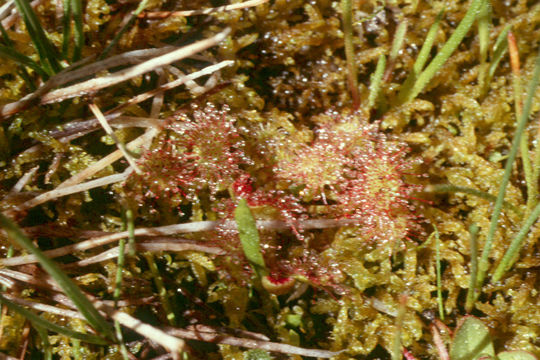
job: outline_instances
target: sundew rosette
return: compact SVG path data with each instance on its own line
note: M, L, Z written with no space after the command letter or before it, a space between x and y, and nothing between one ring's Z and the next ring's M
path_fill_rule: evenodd
M327 217L356 219L364 231L365 240L394 243L408 237L418 226L414 212L414 206L410 203L411 195L419 186L407 183L404 178L411 171L414 161L407 158L407 147L402 143L385 135L378 130L378 123L369 123L359 115L355 114L344 116L329 111L314 131L313 140L293 147L276 147L275 152L278 159L275 169L276 177L294 187L299 188L298 194L312 205L312 209Z

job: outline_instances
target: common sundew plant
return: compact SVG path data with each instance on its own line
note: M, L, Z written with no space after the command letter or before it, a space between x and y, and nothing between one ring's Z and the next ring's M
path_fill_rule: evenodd
M35 359L399 359L537 359L540 354L539 242L540 114L540 5L535 1L316 1L287 0L213 1L143 1L137 4L111 0L15 1L0 5L0 191L1 201L0 316L0 357Z

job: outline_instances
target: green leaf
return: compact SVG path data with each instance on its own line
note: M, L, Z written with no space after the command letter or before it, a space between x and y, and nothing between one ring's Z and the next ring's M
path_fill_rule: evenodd
M464 17L456 29L452 34L448 40L422 73L420 74L411 88L402 88L399 95L400 102L405 103L410 101L417 97L417 96L431 80L452 54L457 48L470 29L476 18L483 2L483 0L472 0Z
M512 351L505 351L498 354L497 353L497 358L500 360L539 360L534 355L528 352L521 350L516 350Z
M256 227L256 223L245 199L239 199L238 204L235 210L235 218L237 225L240 239L245 256L252 265L259 276L264 276L268 274L260 246L260 241L258 231Z
M15 4L23 19L30 37L36 48L44 70L50 75L56 73L62 69L58 61L58 55L56 50L47 36L28 0L14 0Z
M494 357L495 353L492 340L487 327L483 322L473 317L466 317L465 319L456 331L453 341L450 348L450 360L475 360L485 356Z
M91 326L95 328L98 332L103 334L111 339L114 339L114 333L112 327L98 311L90 301L77 286L53 261L43 254L32 242L18 227L18 226L0 212L0 225L6 232L9 238L15 243L34 255L38 260L41 265L58 284L72 301Z
M53 323L16 304L8 300L0 295L0 303L4 304L10 309L20 314L25 317L34 324L34 326L51 331L87 342L96 344L105 345L107 344L107 341L97 336L88 334L81 333L59 325Z
M516 157L521 139L527 124L529 115L531 111L535 92L540 81L540 50L537 55L534 71L528 87L528 94L524 104L521 116L517 124L510 151L506 162L504 174L499 186L499 192L494 206L490 224L479 263L478 268L477 286L479 287L483 285L489 266L489 260L493 243L498 225L498 221L501 214L502 207L507 188L512 172L513 164Z

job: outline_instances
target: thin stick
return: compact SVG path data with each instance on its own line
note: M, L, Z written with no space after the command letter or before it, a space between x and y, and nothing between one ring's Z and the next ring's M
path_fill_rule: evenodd
M32 301L27 300L20 298L14 296L6 293L1 294L7 299L17 304L30 308L34 310L47 312L53 314L65 317L73 318L85 320L83 315L76 311L70 310Z
M129 168L122 173L103 177L95 180L89 181L85 183L63 188L59 189L55 189L40 195L30 200L29 200L9 211L9 213L27 210L41 204L54 199L72 194L89 190L95 188L123 181L129 176L133 168Z
M13 187L10 192L11 193L20 193L22 190L34 176L38 169L39 169L39 165L31 169L22 176Z
M205 15L227 11L247 8L252 7L268 2L268 0L250 0L244 2L212 8L197 10L170 11L165 11L145 12L139 15L140 18L157 19L161 19L166 18L172 16L183 16L185 17L199 15Z
M235 337L220 333L210 327L202 325L196 325L190 329L167 328L167 333L183 338L228 345L237 346L246 348L259 349L274 352L319 358L329 358L337 355L341 352L326 351L328 350L308 349L302 348L290 345L254 339L242 338Z
M141 228L134 231L134 236L146 236L173 235L177 234L210 231L215 230L220 224L226 228L233 228L236 226L234 221L226 221L222 222L214 221L201 221L196 222L170 225L152 228ZM93 239L55 249L44 251L44 254L50 258L54 258L76 252L88 250L96 247L105 245L130 235L128 231L123 231ZM306 220L293 225L303 229L320 229L354 225L357 221L346 219L341 220L331 219L321 219L317 220ZM32 254L4 259L0 259L0 266L15 266L37 262L37 260ZM257 221L257 227L262 229L277 230L283 230L290 229L291 224L288 222L274 220L268 221Z
M133 158L126 148L124 144L117 137L109 124L98 107L93 103L88 105L90 109L96 117L106 132L113 140L120 151L129 164L134 170L138 174L142 174L142 172Z
M122 154L120 150L116 150L80 172L74 175L70 178L59 185L56 189L60 189L70 187L78 184L84 180L90 177L121 158L122 158ZM149 143L158 131L155 129L149 129L145 133L126 145L126 149L132 150Z
M122 325L153 341L162 346L169 351L173 353L173 358L179 354L184 350L185 344L183 340L170 335L163 331L139 320L124 312L118 311L110 308L101 303L103 305L97 307L106 312L113 320L117 321Z
M165 91L172 89L190 81L206 75L209 75L227 66L232 65L235 61L227 60L214 65L209 66L203 69L180 78L160 86L155 89L149 91L139 95L135 96L124 103L108 111L107 110L107 114L111 114L115 113L124 108L141 102L154 96Z
M40 100L40 104L48 104L62 101L71 98L94 92L101 89L115 85L174 62L178 61L216 45L222 41L227 37L231 30L228 28L223 31L207 39L205 39L149 60L126 69L121 70L103 77L91 79L84 82L60 89L52 91L45 95Z
M225 251L218 247L205 245L196 243L161 242L150 242L146 243L139 243L135 245L138 252L146 251L151 253L156 252L156 253L168 251L169 252L196 251L217 255L224 255ZM99 254L76 262L68 265L73 266L81 267L109 260L118 257L122 252L122 248L119 246L107 250ZM124 254L128 254L129 248L124 247L123 252Z

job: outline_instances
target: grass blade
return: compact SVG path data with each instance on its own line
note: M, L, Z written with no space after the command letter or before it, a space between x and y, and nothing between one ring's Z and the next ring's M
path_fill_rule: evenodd
M123 271L125 260L125 240L123 238L119 240L117 265L117 269L115 283L115 287L113 295L114 304L116 309L121 295L121 288L123 275ZM114 322L114 326L116 334L120 347L121 354L124 360L128 360L129 356L128 351L124 342L124 339L120 323L116 319ZM131 226L133 226L132 221L133 219L132 212L130 209L126 211L126 221L128 224L127 226L129 229L131 221Z
M62 24L63 30L62 55L63 59L68 59L69 46L71 34L71 0L63 0L63 15Z
M163 281L163 278L155 261L154 255L150 252L146 252L144 255L151 273L160 298L162 303L163 308L166 313L166 317L168 321L171 326L176 326L176 317L171 304L168 293L167 289Z
M82 7L81 0L70 0L73 19L74 21L74 51L72 61L75 62L81 59L82 52L82 48L84 45L83 19L82 11Z
M478 16L478 22L477 24L479 41L480 59L480 64L478 77L479 81L480 88L484 88L484 83L486 79L487 73L487 67L489 66L487 62L489 42L489 35L491 16L491 11L489 1L484 0L481 5L480 10Z
M471 312L474 304L475 299L475 295L477 291L476 280L477 276L478 260L477 241L477 237L479 229L476 224L472 224L469 229L470 237L470 272L469 287L467 293L465 308L468 314Z
M506 52L508 48L507 35L511 28L511 25L507 25L501 32L497 38L493 49L493 53L491 56L489 68L482 92L484 96L487 92L488 88L500 61Z
M513 240L500 263L496 269L493 276L492 281L496 282L500 280L506 271L508 271L514 262L516 256L521 248L524 241L530 229L538 219L540 216L540 204L538 204L533 210L521 228L519 232Z
M19 53L12 48L8 46L0 45L0 56L14 61L21 65L26 66L32 69L40 75L44 77L49 77L48 73L44 71L42 67L30 58L26 56Z
M368 98L368 108L371 109L374 107L380 95L380 91L381 85L382 80L386 65L386 58L382 53L378 60L376 69L372 76L371 81L370 90Z
M403 89L399 95L400 103L405 103L414 99L425 87L456 49L468 32L474 22L484 0L472 0L468 10L464 17L456 29L452 34L448 40L423 72L418 77L411 89Z
M0 225L6 232L12 241L25 249L36 257L42 266L56 281L66 294L73 302L86 319L91 326L95 328L98 332L103 334L111 339L114 339L114 332L109 324L77 286L53 261L43 254L43 252L33 245L32 241L9 219L0 213Z
M399 54L399 52L402 48L404 43L407 31L408 25L407 20L402 20L398 25L394 37L385 72L383 78L385 82L390 82L392 77L392 73L395 66L395 63Z
M29 34L35 46L41 61L44 70L48 75L52 75L58 72L62 69L58 61L58 56L54 47L48 38L37 17L29 3L28 0L15 0L15 3L26 25Z
M359 108L360 102L358 91L358 86L357 71L354 52L352 18L352 0L342 0L341 3L344 40L347 68L347 78L349 90L351 94L353 111Z
M479 264L479 275L477 281L477 287L482 286L489 266L489 257L502 207L506 191L507 186L509 182L512 170L512 166L517 154L522 135L524 131L532 105L533 98L540 79L540 50L535 61L536 62L532 78L529 85L527 97L523 109L522 115L517 126L512 143L512 145L506 161L505 171L501 182L497 199L495 203L488 232Z
M436 271L437 293L437 299L439 314L440 319L444 321L444 308L442 294L442 283L440 253L440 243L439 232L436 226L434 230L435 236L436 260Z
M99 337L94 335L81 333L62 326L56 324L44 319L30 311L8 300L1 295L0 296L0 303L4 304L10 309L22 315L34 324L39 327L70 337L74 338L79 339L86 342L96 344L105 345L109 342Z
M433 23L428 32L425 40L418 55L414 65L413 66L413 72L415 76L419 74L423 69L428 59L439 28L440 21L445 11L441 11L437 16L434 23Z
M27 61L31 62L37 66L36 70L42 77L47 77L47 74L41 69L37 63L30 58L24 55L17 52L14 47L13 43L4 27L0 21L0 31L6 47L9 50L6 55L9 57L11 55L19 55L24 57L26 62ZM27 70L21 62L19 65L20 69L19 73L20 75L26 83L30 91L35 91L36 87L35 83L33 81L30 77Z

